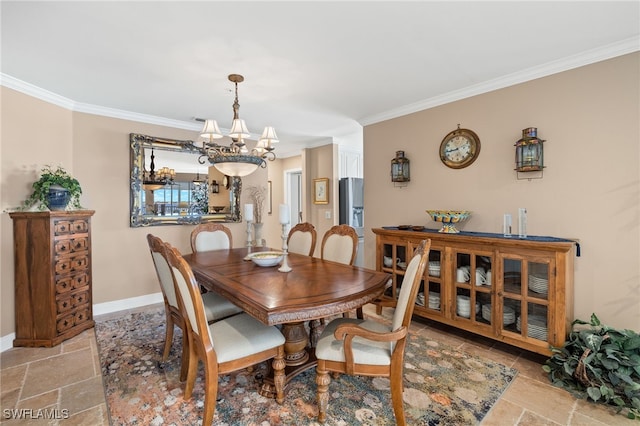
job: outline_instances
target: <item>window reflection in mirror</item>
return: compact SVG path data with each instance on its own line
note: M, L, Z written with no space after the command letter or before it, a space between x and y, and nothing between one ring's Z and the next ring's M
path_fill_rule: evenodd
M242 181L237 177L227 177L209 164L199 164L200 151L193 141L184 141L154 137L132 133L130 137L131 181L130 224L133 227L174 224L193 224L207 222L240 222L240 209L239 203ZM159 171L164 167L175 170L170 180L159 182ZM154 156L154 166L155 178L152 183L150 177L152 151ZM218 193L211 193L214 186Z

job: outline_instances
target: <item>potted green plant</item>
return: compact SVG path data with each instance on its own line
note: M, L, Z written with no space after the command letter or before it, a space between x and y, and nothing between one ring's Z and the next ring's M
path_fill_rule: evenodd
M41 210L48 208L52 210L56 209L63 210L69 205L73 208L78 209L82 208L80 204L80 197L82 190L79 182L63 168L60 166L54 169L51 166L47 165L42 168L39 180L33 183L33 193L23 202L23 209L28 209L38 204L37 208ZM62 206L57 208L51 203L51 197L57 197L59 202L61 198L63 201L58 205ZM68 198L65 203L63 193L68 193Z
M596 315L592 314L590 323L580 320L575 320L567 342L560 348L552 348L552 355L542 368L547 372L552 383L556 386L563 388L579 398L612 405L629 418L640 420L640 336L636 331L615 329L602 324Z

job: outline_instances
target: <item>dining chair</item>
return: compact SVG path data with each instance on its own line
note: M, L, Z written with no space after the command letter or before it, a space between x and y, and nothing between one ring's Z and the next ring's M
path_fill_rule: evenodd
M178 250L172 247L167 247L166 253L172 273L189 338L189 353L187 357L187 376L184 394L185 400L191 398L198 370L199 360L204 363L204 387L205 391L203 425L211 425L215 411L219 376L248 367L273 358L274 383L276 391L276 401L281 405L284 400L285 365L284 356L285 336L274 326L267 326L246 313L232 316L210 324L207 323L201 294L191 268L181 255Z
M389 325L373 320L366 320L347 318L337 318L328 323L318 339L315 351L318 364L316 369L317 399L319 407L318 421L324 423L328 406L330 378L329 372L353 375L388 377L390 381L392 402L396 423L400 425L406 425L403 406L403 374L404 354L416 297L421 284L432 240L423 240L417 248L407 268L395 307L393 318ZM389 306L393 306L393 301L389 301Z
M345 224L332 226L324 235L321 247L321 258L324 260L329 260L349 265L353 265L356 256L358 243L358 236L354 228Z
M170 268L165 254L166 244L160 238L148 233L147 239L153 262L162 291L166 321L165 343L164 347L162 360L166 361L168 357L173 339L174 325L179 327L183 332L182 340L183 346L181 380L186 379L186 365L184 361L187 349L187 334L182 314L180 310L178 301ZM202 295L206 319L209 322L228 317L242 312L243 310L222 296L214 292L209 292Z
M312 256L315 250L317 236L317 232L315 228L311 223L303 222L295 225L289 232L287 239L288 252L292 253L296 253L304 255Z
M191 231L190 239L192 252L225 249L233 248L232 239L232 235L230 229L223 225L218 223L202 223L204 224L199 224Z
M321 258L324 260L329 260L349 265L353 265L356 257L358 244L358 236L354 228L345 224L332 226L324 235L321 247ZM364 317L362 307L356 309L356 316L361 319ZM343 316L349 316L346 312ZM320 322L326 322L323 318Z

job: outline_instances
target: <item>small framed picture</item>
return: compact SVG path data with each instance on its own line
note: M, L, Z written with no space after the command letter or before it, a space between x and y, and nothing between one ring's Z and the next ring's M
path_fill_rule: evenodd
M329 188L328 186L329 182L329 178L319 178L317 179L313 179L313 204L329 204Z

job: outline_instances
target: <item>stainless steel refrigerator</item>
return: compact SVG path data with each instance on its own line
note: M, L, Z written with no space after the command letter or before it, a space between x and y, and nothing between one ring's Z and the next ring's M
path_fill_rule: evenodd
M359 266L363 266L364 234L364 180L361 178L348 177L339 179L339 224L347 224L355 228L359 238L358 249L355 264Z

